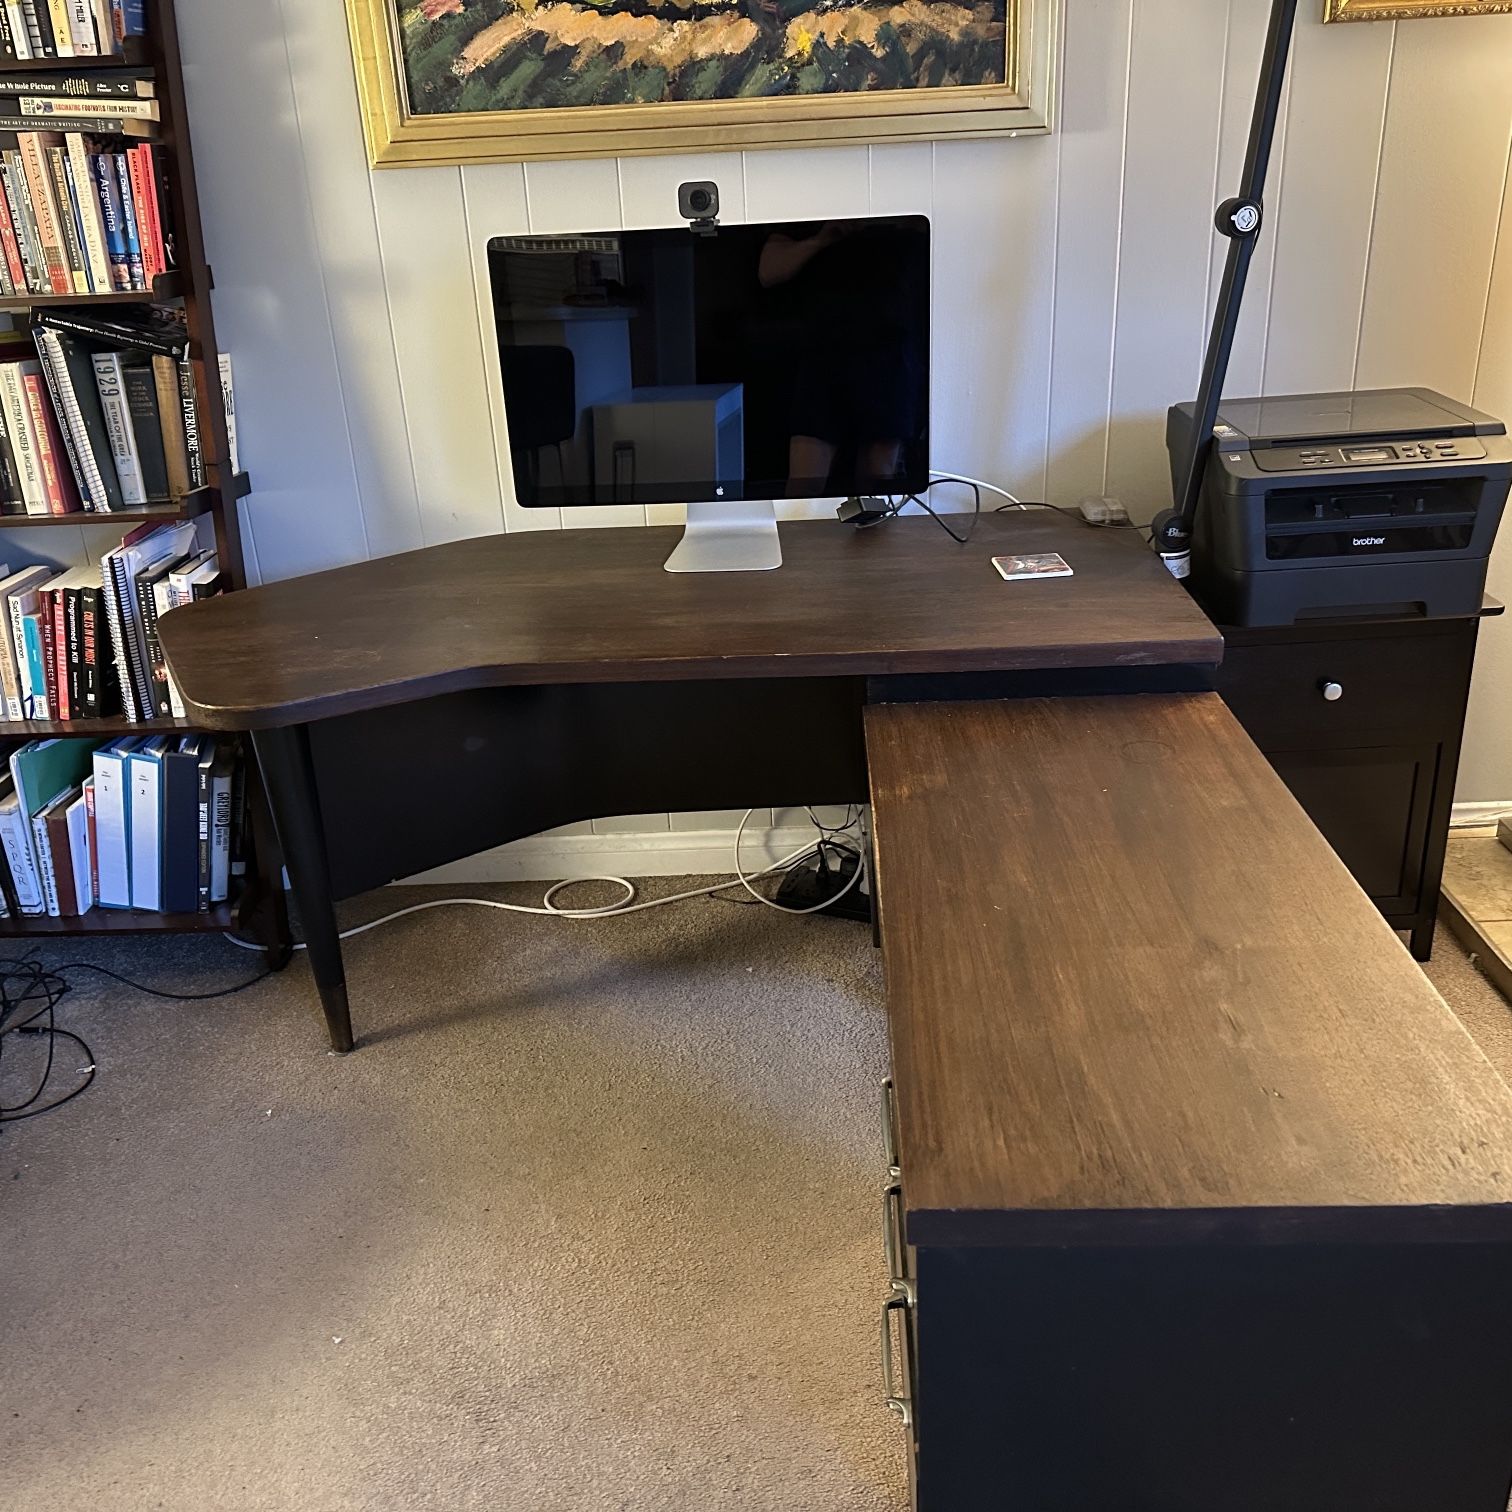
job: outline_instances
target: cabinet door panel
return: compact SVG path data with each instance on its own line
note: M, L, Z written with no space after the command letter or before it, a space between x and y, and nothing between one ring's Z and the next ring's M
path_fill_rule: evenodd
M1387 913L1413 912L1418 904L1433 787L1442 748L1436 744L1328 750L1266 751L1268 759L1366 892Z

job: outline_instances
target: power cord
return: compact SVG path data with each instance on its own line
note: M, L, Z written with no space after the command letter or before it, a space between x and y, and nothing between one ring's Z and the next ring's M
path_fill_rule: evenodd
M740 847L755 808L745 810L735 836L732 861L733 876L726 881L654 899L640 900L634 882L617 876L586 876L561 880L548 886L539 905L525 905L473 897L456 897L430 900L402 908L341 932L337 938L345 940L417 913L450 906L478 907L498 911L573 920L585 920L614 917L712 895L740 886L760 903L779 912L802 915L822 911L851 891L863 875L860 866L835 895L812 907L796 909L777 903L751 886L762 878L786 871L815 854L829 840L854 828L859 822L859 806L853 806L858 813L843 826L832 830L820 825L810 809L806 811L822 837L794 851L759 871L746 874L740 860ZM591 908L562 908L555 903L556 896L568 887L588 883L603 883L623 888L625 896L613 903ZM242 949L262 952L268 947L227 932L225 938ZM303 942L293 945L294 950L308 949Z

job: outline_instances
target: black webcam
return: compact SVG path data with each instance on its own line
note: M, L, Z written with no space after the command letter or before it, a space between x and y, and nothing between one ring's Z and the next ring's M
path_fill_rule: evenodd
M719 206L719 194L717 185L711 181L694 181L681 184L678 189L678 205L680 215L690 223L693 230L706 234L711 233L717 225Z

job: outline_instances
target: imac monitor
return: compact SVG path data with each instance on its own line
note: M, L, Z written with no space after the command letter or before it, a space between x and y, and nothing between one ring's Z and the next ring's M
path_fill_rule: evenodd
M690 524L668 570L737 570L780 565L773 499L922 492L928 477L930 236L927 217L890 216L797 223L643 230L584 235L497 237L489 243L489 269L515 492L525 508L686 503Z

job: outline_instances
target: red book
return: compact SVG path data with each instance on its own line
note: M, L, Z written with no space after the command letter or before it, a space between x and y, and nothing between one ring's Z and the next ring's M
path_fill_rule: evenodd
M167 271L158 206L153 159L150 146L144 142L127 150L130 179L144 263L144 272L149 284L154 277Z
M67 514L76 508L78 503L61 433L40 373L23 373L22 377L36 435L37 451L50 512L55 515Z
M7 197L0 192L0 245L10 277L18 295L23 295L28 292L24 263L21 257L19 244L13 223Z
M43 664L49 713L49 718L56 719L64 717L59 713L56 667L54 644L53 591L44 587L38 593L39 626L42 638Z
M58 719L68 720L74 717L68 669L68 650L66 596L63 590L55 589L51 591L50 617L53 628L52 657L53 666L49 676L50 690L55 683L57 691Z

